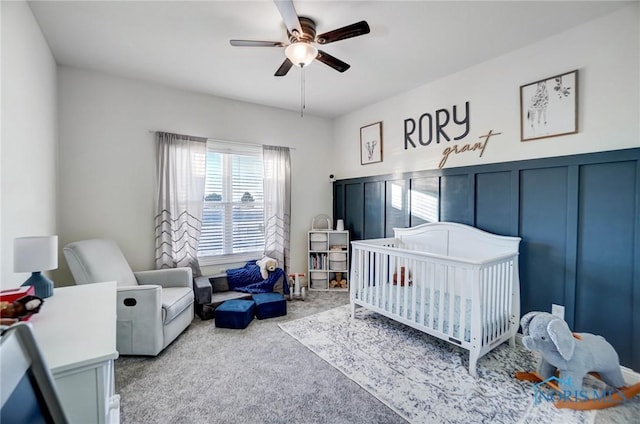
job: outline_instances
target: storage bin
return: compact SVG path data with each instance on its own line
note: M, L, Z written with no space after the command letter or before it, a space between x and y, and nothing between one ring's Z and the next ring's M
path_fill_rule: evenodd
M331 270L342 271L346 271L346 260L340 261L336 261L330 260L329 262L330 268Z
M329 255L329 260L332 261L346 261L346 252L342 252L338 251L339 252L330 252Z
M314 241L316 242L320 241L322 242L326 242L328 238L327 237L327 233L311 233L310 235L310 239L313 243Z
M327 274L325 274L320 278L311 278L311 288L316 289L327 289L328 287L328 281L325 275Z
M331 230L332 228L332 220L329 216L324 214L320 214L315 217L312 221L312 227L311 225L312 230Z
M327 242L325 241L311 241L311 250L318 251L327 250Z

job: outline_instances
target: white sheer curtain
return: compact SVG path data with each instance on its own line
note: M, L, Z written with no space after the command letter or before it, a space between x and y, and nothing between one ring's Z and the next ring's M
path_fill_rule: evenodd
M276 259L279 265L285 272L289 274L290 258L290 224L291 202L291 177L290 154L289 147L265 146L263 148L264 176L264 210L265 232L265 255Z
M206 155L206 138L195 137L161 132L156 132L157 150L157 206L155 220L156 268L192 267L194 276L201 276L197 255L200 234L204 192Z

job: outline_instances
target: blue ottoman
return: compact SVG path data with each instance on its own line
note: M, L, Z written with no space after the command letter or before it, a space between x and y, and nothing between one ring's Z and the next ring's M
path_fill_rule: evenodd
M256 317L259 319L263 319L287 315L287 307L285 297L278 293L262 293L260 294L254 294L252 297L256 307Z
M253 319L255 305L253 300L244 300L236 299L226 301L219 306L215 311L215 326L223 328L242 329L246 328Z

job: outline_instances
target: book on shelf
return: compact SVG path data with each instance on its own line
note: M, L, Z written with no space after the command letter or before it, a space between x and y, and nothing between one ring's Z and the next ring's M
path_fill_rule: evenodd
M311 253L309 259L309 267L312 269L327 269L328 267L328 258L326 253Z

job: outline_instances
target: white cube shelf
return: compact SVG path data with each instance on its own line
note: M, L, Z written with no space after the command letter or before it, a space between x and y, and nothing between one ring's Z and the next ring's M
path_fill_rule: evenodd
M340 281L346 281L348 286L349 264L349 256L348 252L349 242L349 231L320 230L310 230L308 236L308 268L310 279L310 290L346 290L349 288L341 286Z

